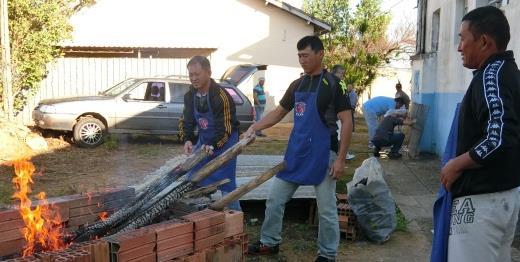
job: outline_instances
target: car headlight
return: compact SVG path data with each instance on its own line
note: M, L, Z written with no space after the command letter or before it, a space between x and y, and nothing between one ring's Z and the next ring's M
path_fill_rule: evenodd
M52 105L41 105L39 108L40 111L44 113L56 113L56 107Z

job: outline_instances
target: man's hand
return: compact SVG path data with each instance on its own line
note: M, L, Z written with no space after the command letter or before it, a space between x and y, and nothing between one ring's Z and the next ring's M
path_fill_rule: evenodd
M186 141L184 145L184 150L185 154L189 155L192 154L193 146L191 141Z
M213 153L213 146L207 145L202 145L201 149L206 151L209 155L212 155Z
M253 125L252 124L244 134L244 137L250 137L255 135L254 124Z
M462 171L457 168L455 164L455 160L453 159L452 159L443 167L439 175L440 175L441 184L445 187L447 191L451 191L451 187L455 181L459 178L462 173Z
M334 179L336 180L340 178L343 174L345 165L344 160L340 158L337 158L331 167L329 175Z

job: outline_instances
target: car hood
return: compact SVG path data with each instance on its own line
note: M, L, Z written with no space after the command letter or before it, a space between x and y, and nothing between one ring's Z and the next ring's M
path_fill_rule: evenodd
M68 97L64 98L48 99L42 100L41 99L40 104L47 104L47 105L51 104L55 104L71 102L84 101L96 101L109 100L114 98L115 97L105 96L82 96L80 97Z

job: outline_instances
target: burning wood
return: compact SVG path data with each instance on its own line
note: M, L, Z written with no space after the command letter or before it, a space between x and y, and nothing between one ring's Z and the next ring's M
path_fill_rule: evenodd
M157 179L142 193L137 197L135 201L129 203L106 219L88 226L83 229L76 232L72 240L77 241L84 241L96 236L101 236L107 233L111 229L117 226L125 221L134 214L146 203L155 197L155 196L180 177L185 174L192 168L206 157L207 157L207 153L202 150L200 150L185 160L186 161L169 172L164 176Z
M37 197L43 204L37 206L32 209L32 202L29 197L31 190L30 186L33 182L32 176L34 175L35 167L31 162L24 160L14 162L15 174L13 181L16 191L13 196L20 201L18 209L25 224L22 232L27 243L23 251L23 257L31 255L36 251L42 251L62 249L66 247L62 239L63 233L62 223L58 208L48 204L44 192L40 192Z
M194 174L191 181L185 181L173 188L166 194L155 201L148 204L136 214L140 215L133 217L122 227L121 231L126 231L144 226L151 223L153 219L163 214L174 202L179 200L184 194L192 190L196 185L196 184L209 176L221 166L242 152L242 149L249 144L254 141L254 137L246 137L217 157L205 165Z

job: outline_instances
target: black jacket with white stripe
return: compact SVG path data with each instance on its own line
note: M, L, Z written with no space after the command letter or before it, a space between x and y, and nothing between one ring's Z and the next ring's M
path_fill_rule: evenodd
M483 66L473 72L474 76L461 104L459 121L457 147L457 156L469 151L470 158L482 166L478 168L465 170L452 186L452 193L454 197L497 192L512 189L520 185L520 74L511 50L491 56Z

